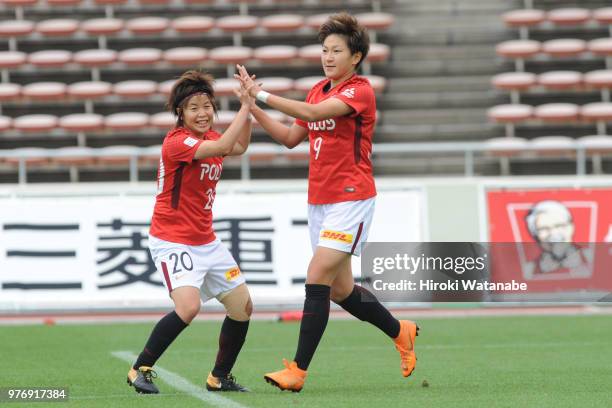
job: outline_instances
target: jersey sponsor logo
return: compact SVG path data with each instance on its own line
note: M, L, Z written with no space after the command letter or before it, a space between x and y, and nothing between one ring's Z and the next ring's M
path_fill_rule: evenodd
M184 139L184 144L190 147L194 147L197 142L197 139L190 137L188 137Z
M336 127L336 122L332 119L328 119L326 120L314 122L308 122L308 126L309 130L314 131L330 131L335 129Z
M349 88L340 93L346 97L351 99L355 97L355 88Z
M322 239L336 241L349 244L353 243L353 235L347 233L330 230L323 230L320 235L321 240Z
M237 278L240 274L241 273L239 268L237 267L235 267L231 269L227 271L226 270L225 276L227 281L231 281Z
M211 181L217 181L220 179L222 171L222 164L214 164L202 163L201 166L200 182L206 177Z

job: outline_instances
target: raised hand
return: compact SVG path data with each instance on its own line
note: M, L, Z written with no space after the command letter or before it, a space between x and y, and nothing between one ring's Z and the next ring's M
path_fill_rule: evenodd
M251 76L243 65L237 64L237 68L239 73L234 75L236 79L238 79L241 83L242 87L244 87L252 97L256 97L257 93L262 90L260 84L258 84L254 81L255 75Z

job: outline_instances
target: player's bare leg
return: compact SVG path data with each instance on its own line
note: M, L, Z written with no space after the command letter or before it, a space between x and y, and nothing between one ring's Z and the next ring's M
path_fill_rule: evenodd
M208 391L229 391L248 392L249 390L236 382L235 377L230 373L233 367L246 338L251 314L252 314L252 303L248 289L246 284L241 284L232 290L216 297L226 308L227 314L222 326L219 338L219 348L214 368L209 374L205 384Z
M329 316L330 294L330 287L339 269L350 262L350 254L329 248L318 246L308 268L306 284L306 297L304 305L297 350L293 362L284 361L285 369L264 375L265 380L283 390L290 390L298 393L303 387L309 365L327 325Z
M415 338L418 333L418 328L415 323L407 320L399 321L393 317L389 311L379 302L373 294L363 287L354 284L354 280L350 263L338 272L338 273L331 287L331 299L358 319L368 322L377 327L393 340L400 355L400 364L403 376L408 377L414 371L416 364L416 357L414 349Z
M155 394L160 392L152 381L156 376L155 370L151 369L167 348L189 323L196 317L200 310L200 293L199 288L189 286L185 286L173 290L170 295L175 304L175 310L163 317L155 326L143 350L132 367L129 371L127 377L127 383L135 388L136 392L141 393L151 393Z

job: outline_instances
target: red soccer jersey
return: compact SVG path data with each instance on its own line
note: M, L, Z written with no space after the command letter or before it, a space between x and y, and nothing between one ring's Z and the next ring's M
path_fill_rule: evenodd
M211 130L204 134L203 139L198 138L185 128L177 128L170 131L166 136L163 143L158 174L158 189L154 211L151 223L150 233L157 238L167 241L189 245L202 245L211 242L216 238L212 224L212 208L215 196L217 182L220 178L222 170L223 157L211 157L199 160L193 158L202 140L216 140L221 136L218 132Z
M309 130L310 150L308 199L309 204L326 204L371 198L376 195L376 190L372 170L371 156L373 132L376 118L376 102L373 88L365 77L355 75L330 90L331 81L326 79L316 84L307 95L306 103L316 104L330 98L338 98L355 110L352 114L337 117L317 122L306 122L297 118L295 123Z

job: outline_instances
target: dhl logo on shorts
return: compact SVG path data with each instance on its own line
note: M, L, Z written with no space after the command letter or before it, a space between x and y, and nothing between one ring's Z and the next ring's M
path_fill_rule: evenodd
M353 235L351 234L336 231L328 230L323 230L320 235L320 238L323 239L337 241L345 243L350 244L353 242Z
M231 281L237 278L240 274L240 269L237 267L236 267L226 271L225 276L227 281Z

